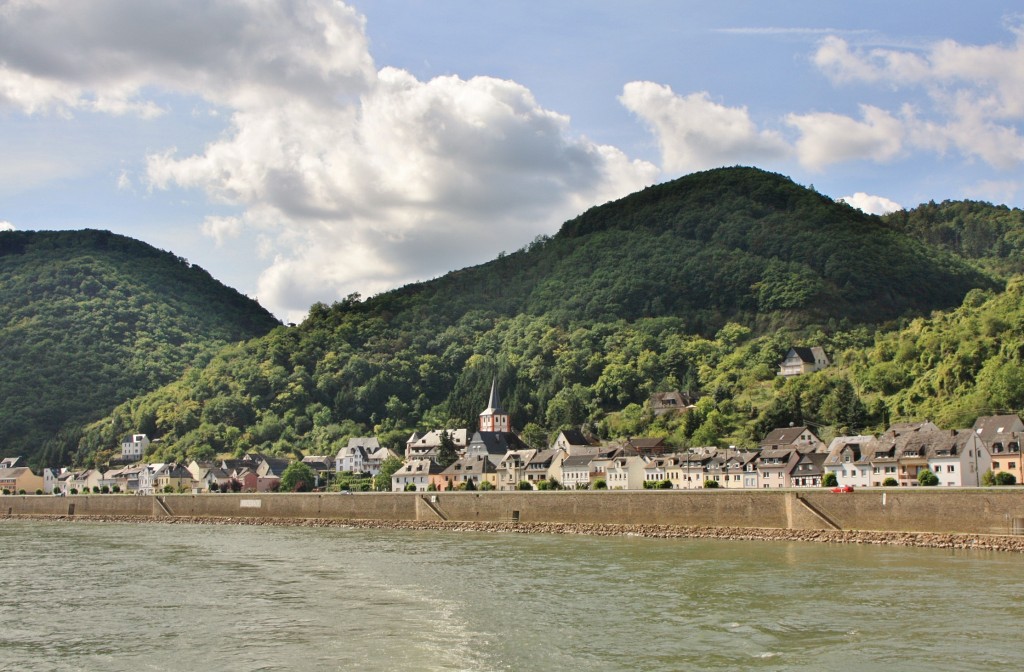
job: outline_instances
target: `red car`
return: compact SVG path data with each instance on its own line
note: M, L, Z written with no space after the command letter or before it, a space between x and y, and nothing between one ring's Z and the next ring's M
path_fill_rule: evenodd
M832 492L837 493L850 493L854 491L854 487L851 485L842 485L844 486L839 486L832 488Z

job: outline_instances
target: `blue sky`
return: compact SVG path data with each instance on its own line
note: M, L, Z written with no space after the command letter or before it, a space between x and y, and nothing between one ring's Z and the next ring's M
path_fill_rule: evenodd
M680 1L487 3L449 0L267 1L7 0L0 13L0 227L22 229L104 228L137 238L187 258L289 320L298 320L315 300L329 303L356 291L368 295L487 260L520 247L587 208L687 173L723 165L759 165L874 213L933 200L973 198L1021 207L1024 194L1024 11L1014 2L686 2Z

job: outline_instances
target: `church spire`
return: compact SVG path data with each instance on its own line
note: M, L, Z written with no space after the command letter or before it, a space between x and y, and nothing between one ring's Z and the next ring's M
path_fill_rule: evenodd
M495 432L507 432L511 431L510 417L502 407L499 397L496 379L496 376L492 381L492 385L489 398L488 406L480 415L479 427L480 431Z

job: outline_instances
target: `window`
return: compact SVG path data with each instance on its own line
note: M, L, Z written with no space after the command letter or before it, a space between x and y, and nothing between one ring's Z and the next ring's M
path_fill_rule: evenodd
M950 473L954 473L955 471L955 465L948 465L947 468L947 472Z
M1016 462L1012 462L1012 461L1008 463L1008 468L1012 469L1016 468Z

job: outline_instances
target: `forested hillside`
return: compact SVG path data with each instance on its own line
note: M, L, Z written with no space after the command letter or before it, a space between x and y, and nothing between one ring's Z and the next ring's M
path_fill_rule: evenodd
M878 323L907 314L957 305L969 288L996 286L957 255L900 231L843 203L837 203L782 176L752 168L728 168L689 175L592 209L565 224L558 234L485 264L377 296L354 308L407 323L430 320L448 325L474 309L501 315L547 315L562 325L667 316L680 317L685 331L711 336L727 322L741 322L759 329L832 322Z
M78 462L103 461L127 431L142 431L157 439L153 458L189 458L243 451L333 453L345 437L373 432L395 447L415 429L474 425L495 374L515 425L536 443L560 428L586 425L605 436L651 433L669 436L679 445L725 442L750 444L764 428L796 418L839 429L865 428L900 414L913 415L921 404L909 387L917 374L898 369L904 377L882 389L871 383L872 350L890 338L877 325L890 329L938 309L956 308L973 288L970 301L983 303L1001 287L982 256L968 263L954 249L925 242L930 224L906 231L764 171L736 167L692 175L594 209L569 222L554 236L485 264L371 298L314 305L304 323L222 351L206 366L159 390L121 405L110 417L89 427L76 449ZM863 362L798 381L777 381L774 370L790 345L823 345L839 362ZM703 395L696 412L673 421L652 419L641 406L651 392L679 388Z
M179 378L189 365L203 364L224 344L265 334L279 323L257 303L214 280L207 272L177 257L134 240L105 231L66 232L0 232L0 447L5 455L22 455L55 463L63 457L64 446L76 441L80 425L106 415L119 403Z

